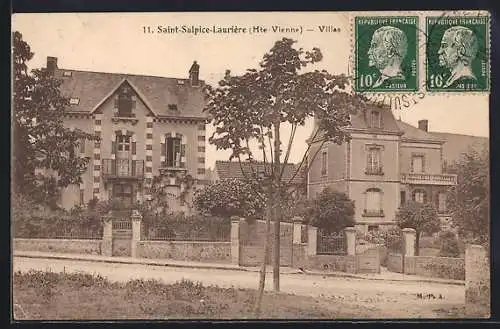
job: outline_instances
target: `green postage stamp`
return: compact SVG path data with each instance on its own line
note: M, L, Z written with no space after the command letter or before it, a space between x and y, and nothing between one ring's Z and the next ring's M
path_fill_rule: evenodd
M370 17L355 17L355 91L360 92L390 92L403 91L410 92L418 90L418 58L419 47L418 42L419 21L417 16L391 16L387 17L377 16Z
M450 16L446 17L426 17L426 87L428 91L489 91L490 79L489 54L489 17L484 16L466 17L459 17Z

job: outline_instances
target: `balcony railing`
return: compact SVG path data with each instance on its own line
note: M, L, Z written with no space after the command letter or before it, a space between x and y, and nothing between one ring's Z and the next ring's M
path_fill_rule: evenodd
M401 176L401 183L410 184L435 185L457 185L457 175L451 174L437 174L415 173L402 173Z
M144 176L144 160L113 159L103 159L103 177L106 179L127 178L138 179L142 179Z

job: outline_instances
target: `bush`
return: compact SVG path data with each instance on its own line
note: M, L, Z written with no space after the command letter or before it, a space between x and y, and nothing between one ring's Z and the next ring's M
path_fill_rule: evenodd
M315 199L309 201L306 207L306 212L311 221L311 224L322 229L327 233L338 232L345 228L345 227L354 226L354 201L350 200L348 196L344 193L339 192L331 188L325 188Z
M20 198L15 201L13 199L13 220L12 222L14 237L19 238L61 238L65 237L80 238L99 238L102 234L102 223L101 218L105 209L104 205L97 203L89 203L88 208L74 207L71 211L57 210L48 210L31 202L27 201L25 209L21 209L18 203L24 199Z
M266 199L263 193L259 192L259 188L249 183L235 179L225 179L204 187L196 192L194 198L194 207L203 214L222 217L241 216L247 218L255 218L259 219L263 218L264 213L266 206Z
M449 231L445 231L440 234L440 242L441 242L439 255L442 257L458 257L460 254L459 242L454 232Z

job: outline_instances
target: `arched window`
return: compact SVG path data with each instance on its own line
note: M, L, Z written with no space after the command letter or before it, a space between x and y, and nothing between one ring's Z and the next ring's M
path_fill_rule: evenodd
M374 215L380 215L382 212L382 193L380 189L376 188L371 188L366 191L365 210L366 215L367 214Z
M424 203L426 202L426 194L424 190L415 190L413 193L413 199L415 202Z
M121 88L119 93L118 96L118 115L122 117L132 117L133 99L132 89L125 85Z

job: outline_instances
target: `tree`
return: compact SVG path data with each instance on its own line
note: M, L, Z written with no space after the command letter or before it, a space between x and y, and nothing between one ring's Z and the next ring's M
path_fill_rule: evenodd
M348 196L344 193L339 192L329 187L322 190L314 200L309 201L309 204L307 208L307 214L311 221L311 224L320 228L329 233L338 232L346 227L355 225L354 216L355 211L354 206L354 201L350 200Z
M48 196L52 196L63 187L81 182L81 175L86 171L90 158L86 157L80 157L76 150L82 140L99 140L94 135L78 130L71 130L63 126L63 119L70 101L62 95L59 88L62 81L55 79L47 69L35 69L28 73L27 63L34 55L30 47L22 38L22 34L16 31L13 35L13 68L14 72L13 109L13 179L13 186L16 192L31 196L39 202L47 202ZM35 173L35 169L43 169L44 175Z
M406 228L410 228L415 229L416 233L415 250L415 254L419 255L419 242L421 233L426 233L430 234L438 232L440 229L440 222L435 207L430 203L421 203L413 201L408 201L401 207L399 209L396 214L396 220L399 227L403 229Z
M321 130L323 144L328 140L341 145L350 137L344 128L350 126L350 114L365 107L365 98L346 92L346 87L349 81L345 75L333 75L324 70L305 71L307 68L322 60L322 53L317 47L309 51L293 48L296 41L286 38L277 41L268 53L264 55L258 69L249 69L241 76L233 76L228 69L217 87L206 86L208 101L205 109L215 127L215 131L208 141L219 149L232 150L230 160L236 159L241 163L243 157L253 165L257 156L266 164L270 164L264 172L254 172L250 175L245 175L246 180L255 180L265 192L268 200L267 207L266 226L269 227L272 216L275 228L273 268L274 290L279 292L279 279L281 200L284 193L288 193L291 181L282 181L285 166L288 162L297 127L305 125L306 119L315 116L320 124L313 138L313 141ZM309 145L296 173L306 166L306 159L313 161L318 152L309 155ZM259 285L259 300L261 300L265 278L265 260L264 258ZM286 147L279 130L287 126L291 129ZM256 311L261 307L257 301ZM253 148L257 149L254 155Z
M489 244L489 227L490 223L489 202L489 152L486 146L483 150L477 151L472 149L463 155L457 166L457 174L458 178L457 185L452 188L450 193L449 204L453 220L453 225L457 227L460 235L473 243Z
M235 179L224 179L203 188L197 191L194 198L194 205L197 210L205 214L209 214L213 216L219 216L228 218L232 216L239 216L247 218L263 218L263 210L265 207L265 198L263 193L255 193L251 183Z
M448 231L444 231L439 235L440 241L440 249L439 256L444 257L458 257L460 254L460 252L458 240L454 232Z

